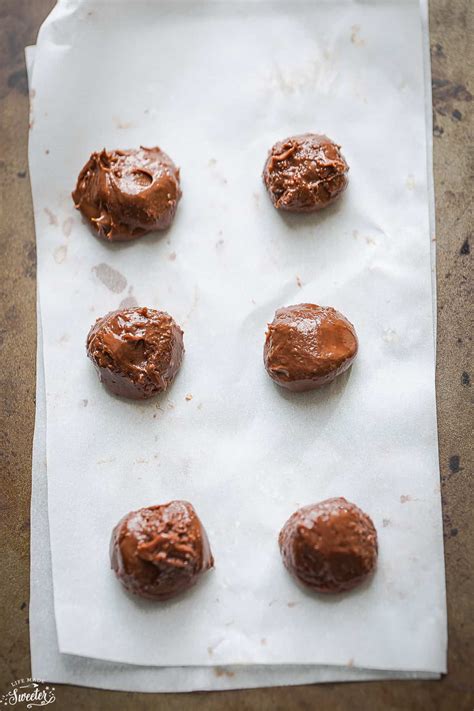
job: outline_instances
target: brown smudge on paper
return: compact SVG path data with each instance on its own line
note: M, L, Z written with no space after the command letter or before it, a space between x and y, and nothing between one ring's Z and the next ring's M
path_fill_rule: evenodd
M191 401L193 398L192 394L189 394L189 393L185 396L185 400L187 401Z
M364 236L360 234L358 230L352 230L352 235L355 240L359 240L359 237L364 239L367 244L371 245L375 245L377 244L376 240L372 237L368 235Z
M119 307L121 309L129 308L133 308L138 306L138 302L134 296L127 296L120 302Z
M225 667L215 667L214 669L214 673L216 677L220 677L225 676L231 678L235 676L235 672L229 670L224 668Z
M223 234L223 230L221 228L217 233L219 238L216 242L215 245L216 249L221 249L224 244L224 239L222 238Z
M134 125L135 124L131 121L122 121L116 117L113 117L113 122L116 128L120 130L125 130L133 127Z
M127 279L118 271L106 263L101 263L91 268L101 282L111 291L115 293L120 293L127 287Z
M118 307L122 309L129 308L133 308L138 306L138 302L133 293L133 286L129 286L128 295L122 299Z
M61 245L55 249L54 254L54 259L58 265L64 262L67 256L67 245Z
M288 95L308 89L308 88L317 86L325 90L334 83L337 77L337 73L329 62L327 53L323 51L323 59L312 59L299 66L290 69L286 66L280 66L274 62L271 72L264 79L266 88L271 91L276 90L284 94Z
M359 25L353 25L351 28L351 35L350 39L351 43L355 45L355 46L362 47L366 44L365 40L361 38L359 34L361 29Z
M56 215L47 207L45 207L44 210L45 214L47 215L49 220L49 224L52 225L57 226L58 224L58 219Z
M410 495L401 495L400 498L400 503L403 504L407 502L409 502L413 500Z
M73 222L73 217L69 217L63 221L62 229L63 233L66 238L70 236L72 230Z

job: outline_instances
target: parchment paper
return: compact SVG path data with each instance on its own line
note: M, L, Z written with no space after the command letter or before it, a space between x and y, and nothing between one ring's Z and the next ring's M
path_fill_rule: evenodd
M80 152L71 104L88 75L84 65L59 113L51 110L53 96L69 88L63 78L76 66L82 32L74 32L74 45L67 50L68 34L79 15L65 2L41 34L30 154L39 246L40 291L44 309L46 382L48 409L48 475L56 613L60 651L147 664L289 663L354 664L368 667L440 671L444 670L444 596L436 452L424 139L421 71L406 70L407 106L379 98L379 110L404 138L386 182L368 180L370 161L389 155L386 126L371 125L371 114L356 102L356 127L340 114L326 130L345 145L372 149L367 122L387 139L376 141L377 153L358 162L345 150L353 171L351 187L341 206L322 219L282 220L269 205L258 180L257 159L278 136L307 128L300 123L313 98L324 97L323 115L341 99L337 85L330 90L316 81L288 91L285 84L270 91L264 117L253 85L236 82L231 91L245 118L228 109L228 118L215 117L207 102L193 113L194 144L184 135L180 110L174 122L163 107L154 107L154 120L170 138L159 142L182 164L177 152L184 143L191 180L184 182L185 195L176 224L164 239L152 238L127 248L114 249L96 242L72 215L63 186L67 165ZM125 511L151 501L185 495L197 506L210 535L219 567L193 595L160 611L124 598L107 569L106 545L112 524ZM186 366L166 401L142 407L112 399L99 388L84 357L83 340L91 318L116 306L123 293L105 292L103 263L124 275L140 302L169 309L185 327L188 349ZM380 533L381 563L372 586L333 602L301 594L281 570L274 534L295 506L336 493L353 499L373 516ZM358 363L345 383L316 396L285 397L267 380L260 363L263 332L277 305L309 299L338 306L356 323L363 345ZM351 40L347 54L380 41L381 24L392 37L394 20L406 12L402 49L421 46L416 7L342 5L335 14L333 5L294 6L329 15L341 45L346 20L371 14L363 46ZM236 45L240 20L234 4L176 5L151 4L166 45L165 23L181 23L207 29L207 47L221 40L211 29L231 18ZM270 6L271 22L308 30L300 15L282 18L283 4L244 4L256 24ZM140 3L109 16L111 3L96 5L109 34L114 23L132 33ZM98 25L87 26L86 2L80 4L81 28L91 58ZM143 143L133 126L109 131L119 145ZM251 122L243 110L251 104L257 115L252 129L266 134L245 150ZM205 164L202 146L212 133L213 154ZM157 462L137 461L152 450L156 435ZM209 238L222 222L227 232L216 243ZM102 133L111 116L109 107L97 120ZM49 181L41 180L35 163L49 168ZM336 67L343 61L343 85L350 72L338 51ZM139 92L126 105L138 114ZM302 32L314 51L319 46L312 34ZM399 185L408 164L414 179ZM101 90L101 67L95 67L95 83ZM139 133L150 134L149 119L144 120ZM214 203L212 215L195 207ZM107 86L108 105L119 99ZM237 147L235 128L242 132L243 147ZM354 177L355 171L367 174L359 186ZM226 626L225 611L238 618ZM270 139L267 123L279 125ZM302 288L292 283L296 267ZM211 186L204 184L207 173L216 179ZM65 56L52 63L53 49ZM359 225L355 239L347 225ZM177 259L165 260L173 246ZM290 129L287 113L296 108ZM85 136L86 153L95 148ZM54 134L54 148L43 147ZM227 173L214 175L222 162ZM184 89L176 102L186 103ZM298 61L305 55L300 41ZM409 107L411 132L406 133Z
M58 649L54 612L52 577L47 509L46 430L46 403L42 349L41 315L38 303L38 337L36 414L35 437L33 451L31 524L30 637L32 676L41 680L119 690L153 692L182 692L200 690L217 690L330 682L418 678L430 679L439 678L437 674L419 672L407 673L324 666L270 665L253 666L247 665L220 667L141 667L137 665L123 665L60 653Z

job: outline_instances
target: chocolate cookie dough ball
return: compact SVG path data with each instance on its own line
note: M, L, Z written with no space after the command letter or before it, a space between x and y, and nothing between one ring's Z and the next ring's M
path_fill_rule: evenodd
M93 362L101 381L114 394L133 399L147 399L167 389L179 369L184 353L183 332L170 315L164 312L142 307L112 311L95 322L87 336L87 354Z
M325 135L307 133L288 138L275 144L271 149L263 171L263 179L275 207L282 210L297 212L311 212L319 210L334 202L346 188L348 183L347 175L349 168L338 146Z
M165 600L187 590L196 583L200 575L213 567L213 559L205 530L192 505L185 501L173 501L167 504L148 507L126 514L113 530L110 545L111 566L123 586L130 592L139 596L156 600Z
M276 383L292 391L303 391L317 388L330 382L350 367L357 353L358 341L353 325L340 313L332 308L305 303L281 308L277 310L273 321L268 327L264 349L264 361L267 372Z
M293 514L284 525L279 535L279 545L284 564L288 571L302 583L320 593L336 593L349 590L363 582L375 569L378 554L377 535L376 530L370 517L353 504L341 497L328 499L319 503L302 507Z
M75 190L72 194L75 206L87 220L94 231L102 238L108 241L129 241L152 231L166 229L173 220L181 194L179 182L179 171L167 154L157 147L149 148L141 147L135 150L102 151L94 153L80 172Z

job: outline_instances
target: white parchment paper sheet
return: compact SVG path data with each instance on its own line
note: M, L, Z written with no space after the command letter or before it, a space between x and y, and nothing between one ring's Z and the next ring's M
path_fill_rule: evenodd
M46 397L45 392L40 309L38 307L38 335L36 417L32 472L31 545L30 637L32 676L42 680L120 690L154 692L182 692L198 690L217 690L330 682L417 678L432 679L440 675L423 672L394 672L337 667L284 665L273 666L263 665L259 667L248 665L220 667L141 667L137 665L124 665L60 653L58 649L54 611L52 577L47 508L46 433Z
M54 613L49 527L47 507L46 436L46 405L40 308L38 303L37 374L36 407L32 473L30 606L29 611L32 676L49 681L120 690L155 692L228 689L297 684L403 678L439 678L438 674L426 672L394 672L338 667L284 665L272 666L196 667L141 667L137 665L123 665L59 653ZM29 79L31 84L35 47L27 47L26 54ZM431 100L427 105L427 116L431 117Z
M63 3L40 35L30 156L39 247L39 283L44 312L46 386L48 407L48 476L56 615L60 651L140 664L317 663L434 671L444 670L445 620L436 443L420 32L416 5L294 4L293 15L282 3L119 4ZM97 145L120 146L156 142L160 142L183 167L184 199L175 225L165 238L149 238L129 247L112 248L95 241L72 213L67 190L85 158ZM194 502L210 534L218 567L192 595L158 610L125 597L107 570L107 543L114 520L130 508L183 495ZM297 504L342 493L371 513L380 531L381 557L379 572L370 586L336 601L318 600L297 590L281 569L274 535ZM99 388L84 356L83 340L91 319L133 296L142 303L167 308L185 326L187 361L168 398L143 406L116 401ZM363 348L350 378L323 393L298 398L281 394L268 380L260 364L264 325L279 304L307 300L332 303L356 323ZM282 219L268 204L258 178L266 148L279 136L308 128L308 115L343 144L352 169L352 185L343 202L322 218ZM177 60L192 54L166 92L171 70L162 68L173 27L181 30ZM140 35L142 51L111 71L111 58L123 33ZM268 40L273 29L287 29L275 46L238 52L250 28ZM121 292L105 290L103 263L121 273L128 285ZM315 55L330 66L303 79L307 58ZM99 110L90 115L80 109L93 90L102 97ZM370 47L379 60L361 72L359 55ZM91 61L99 41L109 51L100 63ZM161 61L150 67L158 29ZM117 75L130 90L126 98L112 84ZM172 92L175 114L159 102ZM210 66L209 58L217 47L223 60ZM361 99L354 95L357 81L364 89ZM203 83L204 68L212 78L211 86ZM233 68L231 87L222 78ZM377 107L366 108L376 92ZM394 135L402 139L394 154ZM130 80L141 75L141 88Z

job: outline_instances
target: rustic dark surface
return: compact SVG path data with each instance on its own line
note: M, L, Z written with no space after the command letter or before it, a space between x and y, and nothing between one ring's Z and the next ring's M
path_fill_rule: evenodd
M437 247L438 315L437 392L442 493L443 499L449 623L449 674L440 681L384 682L321 685L228 692L153 695L110 692L73 687L56 687L57 699L53 709L69 711L193 710L268 710L363 711L383 709L406 711L450 710L471 711L474 707L473 661L474 651L472 610L473 548L472 498L468 483L472 468L471 405L474 374L472 370L472 289L469 281L473 247L474 103L474 5L471 0L430 0L430 23L432 58ZM35 378L35 241L27 162L28 94L23 48L35 42L38 28L55 0L0 0L0 216L0 452L2 488L0 533L3 551L2 580L0 596L0 696L13 680L30 675L28 635L29 523L31 449L34 420Z

